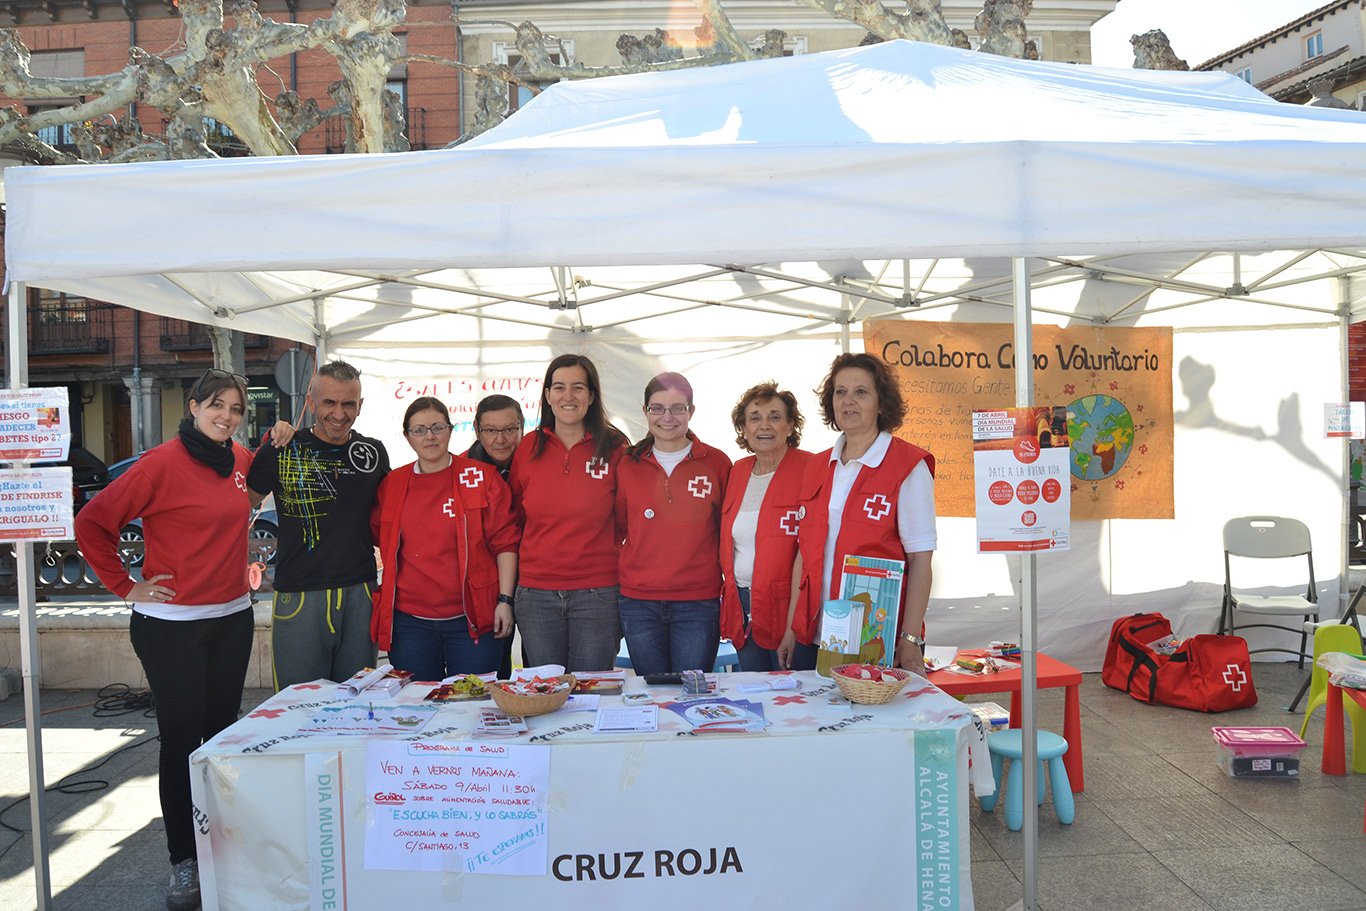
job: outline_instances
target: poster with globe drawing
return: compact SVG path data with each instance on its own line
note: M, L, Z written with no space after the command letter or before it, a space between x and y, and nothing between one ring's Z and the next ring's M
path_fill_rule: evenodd
M1034 326L1035 406L1066 410L1065 428L1037 427L1040 440L1065 431L1069 441L1071 519L1174 518L1171 328ZM972 412L1015 407L1013 327L1009 324L877 320L864 323L864 349L894 370L909 412L897 435L929 450L936 458L936 506L939 516L976 516Z

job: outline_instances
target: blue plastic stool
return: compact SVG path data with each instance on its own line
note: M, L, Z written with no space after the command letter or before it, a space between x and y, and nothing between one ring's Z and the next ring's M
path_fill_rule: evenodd
M1045 799L1044 761L1048 762L1054 806L1059 822L1070 825L1075 819L1075 807L1073 795L1062 757L1068 749L1066 739L1054 733L1040 730L1037 734L1039 768L1037 782L1037 804L1042 805ZM1022 760L1023 754L1022 732L1018 728L991 733L988 737L988 744L997 793L978 799L983 812L992 812L1000 794L1005 759ZM1009 776L1005 796L1005 818L1008 830L1019 831L1023 826L1023 775L1018 768Z

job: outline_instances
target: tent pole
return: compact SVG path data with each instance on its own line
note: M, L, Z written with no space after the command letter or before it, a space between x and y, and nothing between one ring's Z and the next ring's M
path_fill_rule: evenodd
M850 343L851 301L849 295L841 293L840 331L841 353L850 353Z
M323 308L323 302L321 298L314 298L315 362L315 369L326 363L327 353L327 346Z
M1350 538L1353 520L1353 496L1351 488L1351 439L1343 439L1341 447L1342 520L1339 539L1340 572L1339 579L1339 602L1337 614L1340 619L1344 614L1351 594L1349 590ZM1349 359L1350 348L1349 333L1349 318L1351 293L1349 276L1339 276L1334 281L1334 290L1339 316L1340 393L1339 401L1346 403L1351 401ZM1366 542L1359 542L1359 546L1366 546Z
M52 905L46 820L40 704L38 689L41 677L36 620L36 600L32 541L20 541L15 547L17 594L19 599L20 645L29 768L29 794L34 877L39 911L51 911ZM8 298L8 388L15 390L25 388L28 381L27 348L27 329L24 306L26 288L24 282L10 282ZM26 462L14 467L26 468Z
M1021 555L1021 656L1022 660L1021 719L1023 755L1022 761L1010 770L1012 774L1022 773L1024 801L1024 885L1023 911L1037 911L1038 818L1036 801L1031 797L1037 793L1038 782L1036 698L1037 682L1036 652L1037 648L1037 557L1033 552ZM1012 275L1014 299L1014 335L1016 407L1028 407L1034 404L1033 359L1030 268L1028 258L1012 259Z

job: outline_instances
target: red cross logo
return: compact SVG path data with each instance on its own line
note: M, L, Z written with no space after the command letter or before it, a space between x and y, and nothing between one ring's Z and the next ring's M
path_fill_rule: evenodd
M459 478L461 485L470 488L476 488L482 480L483 476L482 470L471 465L462 471Z
M250 718L277 718L284 713L284 709L259 709L246 716Z
M235 485L238 489L245 492L247 488L244 475L240 472L235 472L233 477Z
M1243 684L1247 682L1247 675L1236 663L1230 663L1222 676L1225 682L1228 683L1234 692L1239 692Z
M306 690L305 689L315 690L322 689L320 685L308 683L309 684L301 684L295 685L292 689Z
M800 695L795 695L791 696L776 696L773 700L773 705L783 705L797 703L805 704L806 700L805 697Z
M890 503L883 494L877 494L866 501L863 508L868 516L875 521L879 520L889 514L891 508Z
M601 479L607 475L609 468L609 464L601 459L595 458L587 462L586 469L588 474L595 479Z
M796 536L798 533L798 521L800 517L799 510L795 509L790 509L784 514L779 523L781 529L789 536Z
M234 734L220 737L217 741L218 745L230 745L248 743L255 739L253 735L249 734Z
M702 476L697 476L689 482L688 489L694 497L700 498L704 498L712 492L712 484L709 478Z
M456 517L454 510L454 502L453 498L449 498L442 507L442 512L449 517L454 518Z

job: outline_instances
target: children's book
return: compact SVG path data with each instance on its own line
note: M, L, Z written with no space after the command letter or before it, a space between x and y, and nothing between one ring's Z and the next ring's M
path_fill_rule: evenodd
M755 732L763 730L770 724L764 716L763 704L746 700L733 700L725 698L712 698L706 700L668 703L663 706L688 721L696 732Z
M853 555L847 555L844 560L842 581L840 590L843 600L858 602L863 605L859 637L858 662L892 668L894 662L905 564L899 560Z

